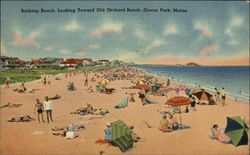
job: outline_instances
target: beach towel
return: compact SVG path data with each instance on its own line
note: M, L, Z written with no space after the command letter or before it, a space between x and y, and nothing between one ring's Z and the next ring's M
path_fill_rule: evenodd
M124 95L119 104L114 107L117 108L122 108L127 107L128 103L128 95Z

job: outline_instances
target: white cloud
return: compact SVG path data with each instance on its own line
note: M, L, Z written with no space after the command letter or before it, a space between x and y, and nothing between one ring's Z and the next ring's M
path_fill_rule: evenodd
M178 34L178 31L175 25L169 25L165 27L163 34L165 35L174 34Z
M199 22L195 22L194 25L194 29L197 30L201 31L201 36L199 37L209 37L209 38L213 37L213 33L208 25L200 22L198 21Z
M233 34L232 29L234 29L236 27L238 27L242 25L244 20L242 17L234 17L230 20L229 25L225 30L224 33L231 37L233 37Z
M243 18L241 17L234 17L230 22L230 26L234 27L235 26L241 26L243 23Z
M167 43L163 40L158 39L154 40L145 48L145 52L150 52L150 50L156 47L160 46L164 44L165 44Z
M67 49L62 49L58 51L60 53L65 55L69 54L73 54L71 53L73 52Z
M147 38L147 37L144 32L145 31L140 30L142 29L136 28L134 31L133 35L140 40L146 40Z
M198 55L201 57L205 57L209 56L213 53L217 51L219 49L219 45L217 44L209 44L211 45L207 45L202 48L198 51Z
M120 23L110 21L105 23L102 26L89 34L91 35L89 36L94 37L100 37L104 35L113 35L113 34L117 35L121 35L122 33L123 25Z
M235 46L239 44L238 41L234 40L229 40L231 41L226 42L226 44L231 46Z
M77 22L74 18L72 21L71 19L71 22L64 26L63 27L64 30L69 31L74 31L82 29L82 28Z
M90 44L88 47L88 48L97 49L101 46L98 44Z

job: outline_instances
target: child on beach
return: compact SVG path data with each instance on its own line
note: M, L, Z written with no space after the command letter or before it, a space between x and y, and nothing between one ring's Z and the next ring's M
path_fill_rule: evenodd
M105 135L104 139L111 142L112 141L112 137L111 124L109 123L106 124L106 129L104 130L105 134Z
M221 142L222 143L229 144L231 141L230 137L229 137L224 133L224 129L222 128L218 128L220 127L216 124L215 123L211 129L211 134L210 138L213 139L215 139Z
M41 115L43 123L44 121L45 123L43 116L44 108L43 104L38 100L40 99L36 99L36 104L35 105L34 112L35 114L37 109L37 113L39 124L40 122L40 115Z
M47 95L45 98L45 101L43 105L46 112L48 124L49 122L49 117L53 123L52 114L52 104Z

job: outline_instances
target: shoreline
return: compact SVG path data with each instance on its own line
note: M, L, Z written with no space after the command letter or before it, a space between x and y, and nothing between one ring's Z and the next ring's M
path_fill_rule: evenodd
M162 77L158 75L153 74L149 72L145 71L135 67L131 67L138 70L146 74L151 75L158 78L158 79L162 79L165 83L166 82L168 78L171 82L171 83L175 83L175 84L180 86L184 86L190 89L192 89L196 88L196 87L189 85L188 85L184 83L183 84L180 82L172 80L171 79L166 77ZM237 101L235 102L243 102L245 104L250 104L250 100L245 99L247 100L245 100L241 98L237 98ZM228 99L235 100L236 98L237 97L230 95L232 94L228 94L227 97ZM207 91L212 95L216 92L209 90L205 88L201 88L199 89L203 89Z

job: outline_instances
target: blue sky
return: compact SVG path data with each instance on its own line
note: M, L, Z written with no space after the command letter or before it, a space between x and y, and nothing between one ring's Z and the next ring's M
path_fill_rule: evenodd
M47 56L68 58L73 57L89 57L95 59L108 59L112 60L116 59L123 60L128 62L162 64L167 64L184 63L192 61L207 65L217 64L220 65L248 65L249 49L249 3L245 2L228 2L224 1L220 2L165 2L161 1L157 2L148 2L150 1L138 2L127 1L119 2L98 2L100 1L73 2L59 1L53 2L46 1L42 2L35 1L17 2L12 2L2 1L1 6L1 55L16 56L26 60L33 58L43 57ZM102 13L98 12L90 13L85 12L67 13L21 13L21 8L26 9L57 9L72 8L70 9L85 8L139 8L142 10L145 8L170 8L171 10L175 8L188 10L186 13L182 13L170 12L171 13L157 12L152 13L146 12L106 12Z

